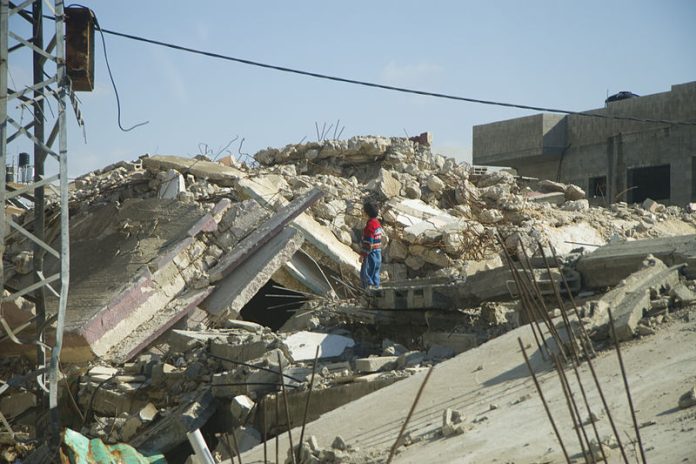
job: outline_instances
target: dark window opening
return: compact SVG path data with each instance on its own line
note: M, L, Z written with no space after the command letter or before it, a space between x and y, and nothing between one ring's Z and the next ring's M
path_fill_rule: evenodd
M670 176L670 164L663 165L629 169L627 172L627 181L628 193L627 198L629 203L640 203L649 198L657 201L670 199L670 189L671 185Z
M590 198L599 198L606 199L607 193L607 176L601 176L589 178L588 190L588 194Z
M281 287L275 281L271 280L266 283L246 305L242 309L240 315L243 320L257 323L266 326L275 331L282 327L285 322L305 303L306 299L302 294L285 289Z

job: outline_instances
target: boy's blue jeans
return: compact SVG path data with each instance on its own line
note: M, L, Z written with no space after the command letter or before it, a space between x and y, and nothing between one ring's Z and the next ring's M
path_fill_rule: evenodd
M372 286L379 287L380 283L381 253L380 248L372 251L364 258L361 268L360 274L362 286L365 288Z

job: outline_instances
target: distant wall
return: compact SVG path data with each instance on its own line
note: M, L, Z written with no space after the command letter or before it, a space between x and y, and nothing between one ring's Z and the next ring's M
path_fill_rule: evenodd
M665 203L682 204L696 200L696 126L677 125L606 119L576 115L561 116L544 114L498 122L474 127L473 163L515 167L520 175L550 179L578 185L589 191L589 180L594 177L607 176L607 198L625 201L628 197L625 192L629 185L628 171L634 168L670 164L670 199ZM592 110L588 113L677 121L696 121L696 82L672 86L671 91L609 103L606 108Z

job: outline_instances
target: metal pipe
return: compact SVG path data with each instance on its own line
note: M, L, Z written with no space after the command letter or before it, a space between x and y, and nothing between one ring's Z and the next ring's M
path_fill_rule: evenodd
M215 461L199 429L194 430L196 431L186 433L188 439L193 449L195 455L201 464L215 464Z
M639 445L640 453L643 464L647 464L644 449L641 438L631 395L624 365L619 345L620 345L619 341L616 335L616 333L613 316L610 308L608 308L608 313L613 337L615 344L618 359L624 384L629 406L637 440Z
M568 454L560 434L553 418L550 410L546 401L539 383L537 379L527 355L522 341L520 337L518 337L518 342L523 355L524 359L534 383L543 405L548 418L551 424L558 441L562 449L563 454L567 463L572 464Z
M418 391L405 420L394 443L391 448L386 464L390 464L404 432L410 420L418 402L425 387L434 369L434 366L431 366L428 371Z

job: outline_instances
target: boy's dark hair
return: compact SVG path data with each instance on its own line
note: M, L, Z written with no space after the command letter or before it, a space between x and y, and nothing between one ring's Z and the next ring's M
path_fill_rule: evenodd
M363 209L366 214L371 218L375 218L377 217L379 213L379 209L377 205L374 201L366 201L363 205Z

